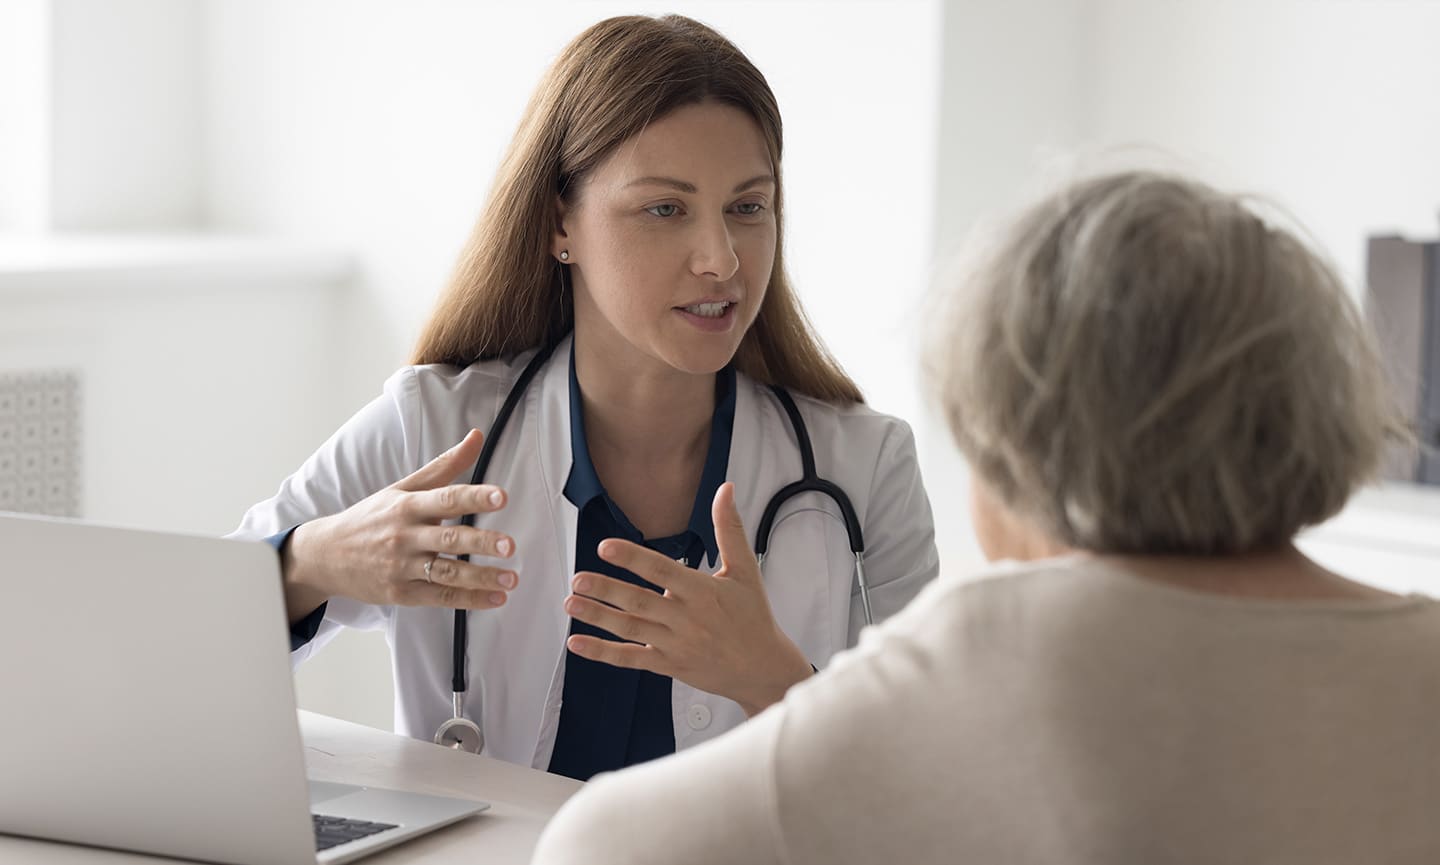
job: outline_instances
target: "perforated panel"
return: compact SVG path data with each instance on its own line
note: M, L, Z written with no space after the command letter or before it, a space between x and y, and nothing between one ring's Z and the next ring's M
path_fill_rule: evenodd
M66 370L0 371L0 511L14 511L61 516L80 517L81 489L81 380L78 372Z

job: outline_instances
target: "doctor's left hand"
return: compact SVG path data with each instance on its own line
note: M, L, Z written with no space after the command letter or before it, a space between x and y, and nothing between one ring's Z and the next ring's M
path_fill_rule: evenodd
M619 539L605 539L598 548L602 559L639 576L664 590L663 594L593 572L578 572L572 581L573 594L565 601L565 610L575 618L631 642L617 642L586 635L571 635L566 646L582 657L620 667L648 670L736 701L750 717L781 699L790 686L813 674L812 668L797 646L780 629L771 612L758 563L746 539L743 524L734 503L734 483L724 483L717 492L711 509L722 566L714 575L691 569L656 551Z

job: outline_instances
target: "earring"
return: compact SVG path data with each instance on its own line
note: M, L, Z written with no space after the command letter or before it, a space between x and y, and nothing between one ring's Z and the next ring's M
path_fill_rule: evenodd
M562 250L559 255L560 260L563 262L568 262L569 258L569 254L568 250Z

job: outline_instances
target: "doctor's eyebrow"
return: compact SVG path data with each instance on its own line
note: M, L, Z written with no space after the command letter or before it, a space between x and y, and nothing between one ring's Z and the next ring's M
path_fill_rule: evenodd
M656 185L669 187L690 194L696 193L699 189L693 184L676 178L660 176L646 176L632 180L626 184L626 188L641 185ZM768 184L773 186L775 183L774 174L767 173L750 178L740 183L732 190L732 194L737 194L757 186Z

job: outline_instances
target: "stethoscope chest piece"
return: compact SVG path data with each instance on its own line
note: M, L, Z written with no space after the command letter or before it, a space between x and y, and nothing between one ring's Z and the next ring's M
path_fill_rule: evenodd
M434 737L434 743L456 750L479 754L483 746L483 736L478 726L467 718L451 718L441 725Z
M453 695L452 717L440 725L433 739L434 743L455 750L478 754L483 748L484 736L477 724L464 716L464 692L456 691Z

